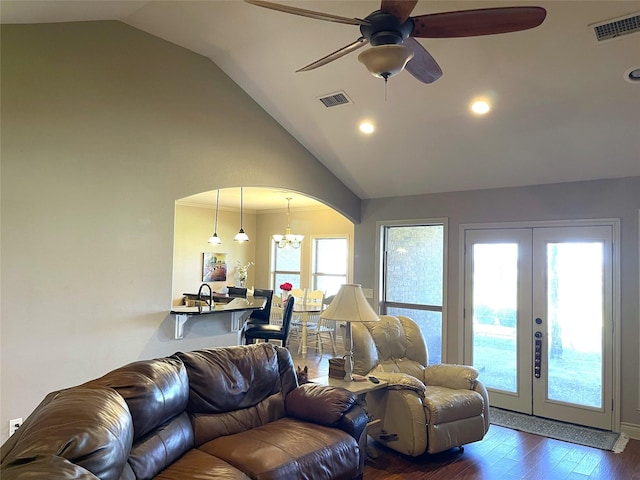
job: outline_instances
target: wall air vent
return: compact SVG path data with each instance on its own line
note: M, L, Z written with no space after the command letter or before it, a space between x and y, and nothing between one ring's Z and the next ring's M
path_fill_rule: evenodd
M323 105L328 108L347 104L351 104L353 103L344 91L340 91L334 93L328 94L318 98Z
M611 40L619 38L623 36L640 32L640 13L635 13L626 16L590 25L593 30L596 40L599 42Z

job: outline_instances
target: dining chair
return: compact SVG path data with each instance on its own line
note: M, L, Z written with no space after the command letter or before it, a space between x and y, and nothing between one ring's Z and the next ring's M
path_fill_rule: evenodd
M247 325L264 324L270 323L270 315L272 306L273 294L273 290L269 289L254 289L253 296L258 297L266 298L266 302L264 307L259 310L253 310L250 315L247 321Z
M340 337L344 345L344 334L345 326L344 322L340 322L333 320L335 321L330 321L332 326L333 334L333 341L337 344ZM335 298L335 295L324 296L322 307L322 310L325 310L332 302Z
M273 325L269 324L265 325L256 325L246 330L245 334L246 344L256 343L256 340L263 340L267 342L275 340L281 342L283 348L286 348L293 310L294 302L288 302L284 310L282 326Z
M269 324L281 326L282 325L283 315L284 312L282 298L277 295L273 295L271 308L269 320Z
M247 294L247 288L243 287L239 287L229 286L228 289L228 293L229 297L238 298L246 298Z
M295 298L295 302L299 304L300 304L305 302L306 294L306 289L297 288L293 288L289 293L290 298L291 296Z
M317 323L313 327L308 327L307 334L307 342L309 346L315 348L319 356L323 354L323 345L327 344L331 347L334 357L337 353L335 338L335 321L318 317ZM314 342L309 345L309 338L313 338Z
M307 338L301 338L299 345L298 352L301 353L303 344L309 345L309 339L315 336L316 340L320 338L318 333L322 330L324 334L323 336L326 337L326 326L320 327L320 315L324 300L325 292L321 290L307 290L303 304L306 311L301 313L301 320L307 323ZM316 350L321 351L321 347L316 343ZM299 335L303 335L301 331ZM317 309L317 311L312 310Z
M321 290L311 290L306 292L306 296L304 302L307 307L316 307L321 310L324 302L325 292Z

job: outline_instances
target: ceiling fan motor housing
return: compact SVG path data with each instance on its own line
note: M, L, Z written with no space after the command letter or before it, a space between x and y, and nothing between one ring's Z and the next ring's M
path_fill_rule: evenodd
M366 38L372 46L400 44L411 34L414 28L414 21L409 17L404 23L400 23L394 15L376 11L365 18L371 23L367 25L361 25L360 29L362 36Z

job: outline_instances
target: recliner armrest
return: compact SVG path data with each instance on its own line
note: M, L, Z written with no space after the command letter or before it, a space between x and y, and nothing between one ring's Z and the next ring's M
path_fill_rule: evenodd
M427 388L421 380L411 375L405 373L391 372L375 372L376 377L387 382L388 383L387 388L391 390L413 390L423 399Z
M474 389L479 373L474 367L468 365L446 364L429 365L424 369L425 385L434 385L441 386L453 389Z

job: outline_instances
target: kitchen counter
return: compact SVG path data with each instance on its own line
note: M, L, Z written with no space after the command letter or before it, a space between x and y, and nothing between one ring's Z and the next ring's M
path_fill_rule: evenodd
M266 299L262 297L249 297L245 298L234 298L227 303L214 303L213 308L206 306L186 307L188 306L176 306L172 307L170 314L175 316L175 338L179 339L183 338L185 323L193 316L199 316L206 315L217 316L216 320L230 320L230 332L239 332L245 316L249 315L251 311L262 309L266 304Z

